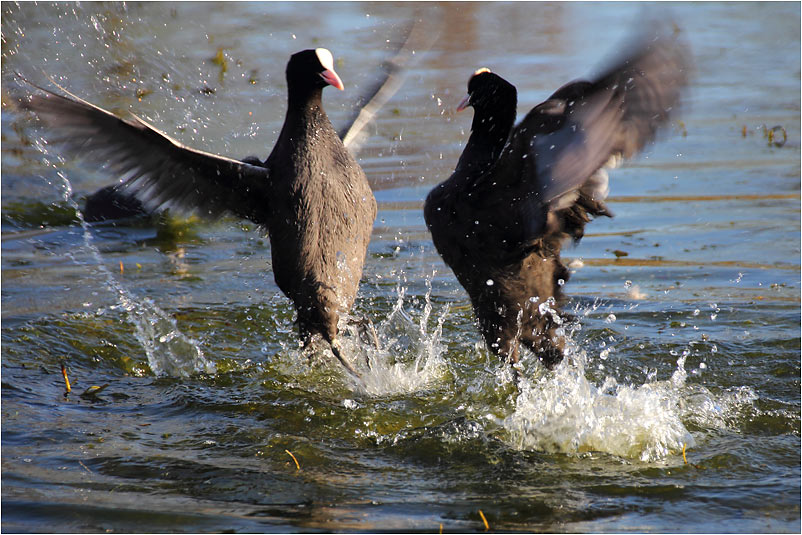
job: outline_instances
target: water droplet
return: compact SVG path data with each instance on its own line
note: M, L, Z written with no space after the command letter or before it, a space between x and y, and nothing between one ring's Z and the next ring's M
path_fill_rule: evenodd
M488 286L492 286L494 285L494 281L492 279L488 279L486 282L487 287Z
M558 286L564 286L565 284L565 280L561 278L557 280L557 281Z
M699 369L706 369L707 367L706 363L702 362L699 365Z
M632 281L630 280L626 280L624 284L625 286L625 288L630 288L632 285Z
M699 309L695 309L693 312L693 316L698 316L700 314L700 310Z
M611 313L606 317L605 322L607 323L611 323L615 322L617 318L616 318L615 314Z

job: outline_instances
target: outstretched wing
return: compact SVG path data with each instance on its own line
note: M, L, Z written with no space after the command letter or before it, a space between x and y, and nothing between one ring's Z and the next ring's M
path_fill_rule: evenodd
M425 35L426 31L419 22L415 21L409 24L403 33L403 43L397 49L393 57L382 64L376 80L358 100L354 114L339 134L345 146L353 153L357 152L364 138L363 130L373 119L380 108L386 104L402 85L409 65L415 57L419 57L430 47L434 40L431 34Z
M615 154L630 158L642 149L645 144L653 140L660 126L666 122L679 103L680 92L687 82L687 53L684 47L672 37L639 43L634 54L614 66L592 83L571 84L557 92L564 107L560 127L535 135L530 153L535 159L543 201L550 203L567 192L581 187L585 180ZM521 129L538 128L542 116L541 105L534 109L520 125Z
M604 167L611 159L630 158L654 138L658 130L678 107L680 94L687 82L689 65L687 48L674 37L637 41L629 55L592 81L573 82L560 89L548 100L534 108L514 130L508 145L491 174L498 187L507 188L511 196L520 206L514 211L525 234L524 241L534 239L545 232L549 213L574 210L578 202L591 216L607 213L603 201L607 194L607 177Z
M132 114L129 119L122 119L103 109L83 100L60 87L65 96L49 91L23 79L28 84L39 90L28 99L21 99L21 106L34 112L52 131L51 141L59 144L72 154L91 158L121 178L123 191L133 193L151 210L167 207L208 217L216 217L227 211L260 224L259 215L266 212L265 206L269 201L269 170L263 167L189 148Z

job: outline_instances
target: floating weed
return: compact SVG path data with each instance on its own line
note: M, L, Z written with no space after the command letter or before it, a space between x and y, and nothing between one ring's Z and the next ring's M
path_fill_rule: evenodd
M101 386L91 386L86 389L79 397L86 399L97 400L97 396L111 384L106 383Z
M200 239L196 229L197 225L201 220L196 216L184 217L177 217L171 214L169 210L165 210L160 213L155 222L156 230L156 236L148 240L148 244L154 245L167 252L177 250L179 244L186 243L198 243Z
M214 57L210 60L212 64L220 67L219 78L220 82L223 83L224 76L228 69L228 62L225 56L223 47L219 47Z
M767 140L770 146L781 147L785 145L787 141L787 131L780 125L776 125L770 128L765 125L762 125L764 136ZM781 135L782 139L779 139Z
M64 202L18 201L10 201L3 204L2 221L13 226L23 228L34 228L51 227L72 226L79 223L75 208L68 203Z

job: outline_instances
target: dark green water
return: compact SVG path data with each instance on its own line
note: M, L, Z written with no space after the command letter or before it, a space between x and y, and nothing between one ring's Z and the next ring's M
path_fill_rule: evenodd
M800 7L796 3L610 4L97 4L2 3L2 529L7 532L352 531L484 531L481 510L493 531L605 532L800 532ZM80 226L71 204L114 178L41 145L39 130L13 108L16 70L44 84L43 69L81 97L116 111L130 110L193 147L234 157L268 154L284 118L284 65L290 53L315 45L333 51L347 91L325 93L325 104L336 126L348 119L351 103L387 53L387 42L416 9L440 30L436 43L413 67L402 89L380 114L359 156L379 199L379 211L355 314L373 319L383 346L380 351L347 332L344 346L366 376L366 389L354 385L324 353L309 362L297 347L291 306L272 280L269 242L242 221ZM564 82L593 71L649 10L670 11L693 47L697 70L681 118L651 150L610 175L614 219L594 221L580 245L564 252L574 271L566 288L576 322L565 327L573 343L568 360L551 373L527 359L520 392L511 385L509 371L482 347L465 294L432 247L420 210L428 189L451 173L467 136L471 113L455 114L471 72L486 65L518 86L520 111L526 111ZM770 144L764 133L778 124L788 133L784 146ZM65 398L60 362L66 363L74 391ZM79 396L87 386L109 384L96 399ZM221 49L226 67L212 60Z

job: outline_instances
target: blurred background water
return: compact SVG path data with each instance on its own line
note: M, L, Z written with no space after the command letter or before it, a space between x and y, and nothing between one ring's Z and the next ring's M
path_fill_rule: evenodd
M2 490L4 531L301 531L484 531L483 514L493 530L553 531L800 532L800 8L798 3L314 3L2 3ZM336 128L344 124L408 21L423 19L434 45L417 57L401 90L379 114L359 155L380 205L355 313L374 321L383 349L369 348L350 332L343 337L348 353L373 364L361 389L324 355L309 362L297 348L292 307L272 280L269 242L252 225L237 220L80 225L74 211L85 195L116 179L43 143L40 130L13 105L22 91L14 72L48 85L43 71L75 94L119 114L131 111L192 147L232 157L267 156L285 116L285 63L292 52L322 45L333 51L346 91L325 91L324 104ZM595 72L649 18L671 18L692 46L696 69L682 112L655 146L611 175L611 207L617 217L593 222L581 243L563 253L572 267L566 308L574 314L569 359L550 373L528 358L520 391L511 386L509 370L482 347L466 295L434 250L420 211L427 191L451 173L469 132L471 112L454 113L472 71L485 65L517 85L523 114L565 82ZM65 398L60 363L65 362L74 390ZM96 397L78 395L91 385L109 385Z

